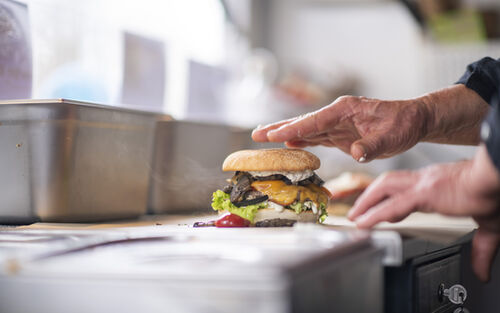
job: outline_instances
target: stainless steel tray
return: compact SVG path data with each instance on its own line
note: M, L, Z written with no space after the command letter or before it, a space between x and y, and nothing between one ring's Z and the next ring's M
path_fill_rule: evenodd
M231 153L240 149L272 147L278 144L261 144L253 142L251 138L251 130L229 126L188 121L169 121L158 123L156 127L154 160L151 178L151 185L148 208L150 213L182 213L200 211L210 211L211 196L214 191L224 186L226 179L231 177L233 173L224 173L221 168L223 160Z
M119 308L121 312L173 312L250 312L254 313L323 312L382 312L383 294L383 270L380 261L381 251L372 245L368 233L336 231L315 225L298 225L292 228L259 229L255 228L239 229L194 228L174 226L158 226L111 230L106 233L88 230L59 232L55 234L51 231L20 231L0 232L0 248L7 246L3 264L0 256L0 312L67 312L69 306L72 312L110 312Z
M83 222L137 216L146 212L147 196L155 127L156 121L170 119L170 116L67 100L30 100L0 101L0 216L0 223L25 223L37 220L48 221Z

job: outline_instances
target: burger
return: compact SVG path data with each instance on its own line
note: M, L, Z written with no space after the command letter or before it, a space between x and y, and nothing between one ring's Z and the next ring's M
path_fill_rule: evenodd
M372 176L364 173L357 173L345 172L337 177L327 181L323 186L330 191L332 195L328 206L327 207L327 211L330 215L345 216L354 204L358 198L371 183L374 180Z
M320 160L313 154L304 150L290 149L263 149L261 150L244 150L233 153L226 158L222 167L223 171L235 171L234 175L225 187L213 193L212 202L212 208L225 216L227 223L220 222L215 226L291 226L297 222L323 222L327 217L326 209L330 196L329 191L322 187L324 181L313 171L320 167ZM234 223L230 221L240 221Z

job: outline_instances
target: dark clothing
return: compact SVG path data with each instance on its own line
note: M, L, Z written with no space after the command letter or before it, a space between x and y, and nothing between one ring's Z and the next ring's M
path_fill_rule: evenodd
M500 59L496 60L486 57L467 66L466 71L457 83L463 84L477 93L487 102L491 105L490 111L481 128L481 139L485 142L490 158L500 172L500 111L499 107L500 91Z

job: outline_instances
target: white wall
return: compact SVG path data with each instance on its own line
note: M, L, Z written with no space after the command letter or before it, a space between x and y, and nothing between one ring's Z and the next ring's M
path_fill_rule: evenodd
M361 78L363 95L370 97L389 98L403 98L417 95L422 91L418 83L418 69L419 47L422 41L418 26L405 8L397 2L318 4L297 1L275 0L273 8L273 27L271 35L271 47L286 67L302 64L306 64L314 69L321 70L338 68L351 71Z

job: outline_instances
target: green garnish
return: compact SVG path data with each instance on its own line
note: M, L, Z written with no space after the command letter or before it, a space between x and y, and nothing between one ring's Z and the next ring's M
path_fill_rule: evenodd
M226 211L239 216L248 220L253 223L255 216L257 213L258 209L267 207L267 200L253 205L244 206L240 207L235 206L230 200L230 195L220 190L218 190L213 193L212 198L212 203L211 205L214 210L219 211Z

